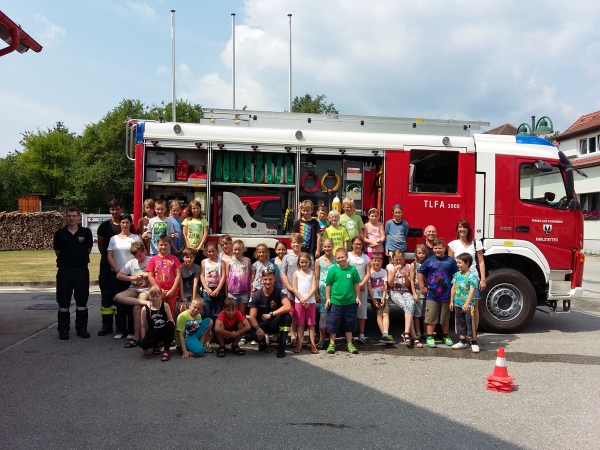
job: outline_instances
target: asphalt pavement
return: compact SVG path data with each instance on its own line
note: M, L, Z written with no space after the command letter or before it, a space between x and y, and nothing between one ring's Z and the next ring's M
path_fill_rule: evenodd
M478 338L483 351L478 356L467 350L455 351L442 345L435 349L407 349L403 344L389 350L369 340L358 355L349 355L340 344L337 355L288 354L285 359L275 359L275 353L259 353L254 346L246 345L247 356L239 357L229 353L222 360L213 354L184 361L174 353L172 361L161 363L158 356L139 357L136 349L123 349L124 340L95 336L100 327L99 296L95 287L90 297L90 339L77 338L72 328L70 341L59 341L55 327L56 309L44 310L55 304L53 288L0 289L0 312L4 324L0 329L1 449L93 449L178 447L217 448L232 446L250 448L419 448L432 447L457 449L516 448L596 448L600 439L598 379L600 358L600 258L588 257L584 278L585 298L573 302L571 313L550 315L539 311L526 331L515 335L483 334ZM499 347L505 347L509 374L516 378L517 389L509 395L487 391L485 377L492 372ZM399 337L401 314L392 314L392 332ZM376 337L372 316L367 334Z

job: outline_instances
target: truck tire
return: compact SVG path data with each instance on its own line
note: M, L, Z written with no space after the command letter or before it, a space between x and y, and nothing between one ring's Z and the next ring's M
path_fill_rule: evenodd
M489 332L510 333L518 331L526 327L532 319L535 312L537 300L533 285L522 273L512 269L499 269L489 273L486 282L486 288L482 293L482 298L479 305L480 325Z

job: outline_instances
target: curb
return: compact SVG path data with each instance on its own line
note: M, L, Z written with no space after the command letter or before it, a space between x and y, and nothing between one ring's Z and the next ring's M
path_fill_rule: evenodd
M0 287L56 287L56 281L17 281L15 282L0 282ZM98 285L98 280L90 280L90 286L94 286Z

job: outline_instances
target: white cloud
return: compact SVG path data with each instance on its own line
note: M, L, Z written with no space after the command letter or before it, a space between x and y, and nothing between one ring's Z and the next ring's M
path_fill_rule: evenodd
M148 18L153 19L158 17L158 16L154 9L145 3L138 2L126 1L127 7L134 11L138 15Z
M43 16L39 14L34 14L34 20L39 23L40 23L45 27L43 31L39 40L41 44L45 47L51 47L57 43L59 43L62 37L66 36L66 30L62 27L53 23Z
M57 107L50 106L30 101L26 99L0 92L0 103L5 111L11 111L3 119L3 126L2 139L0 139L0 157L5 156L9 152L16 150L21 150L21 146L17 144L21 139L21 133L28 131L42 130L53 127L57 121L62 121L71 132L81 133L86 125L98 120L87 116L63 110Z
M483 0L474 5L466 0L436 0L405 2L390 0L363 2L300 0L248 0L236 26L236 106L240 108L284 110L288 104L288 66L289 24L287 14L292 12L293 95L324 93L343 113L485 120L492 122L492 126L507 122L520 123L532 115L549 115L562 131L582 114L598 109L597 95L600 90L600 39L595 18L600 17L600 2L590 0L570 3L561 0L531 1L525 10L518 0L495 1ZM177 83L181 91L178 95L211 107L230 107L232 100L231 78L225 70L208 74L190 72ZM229 40L220 55L223 67L231 71L232 40Z

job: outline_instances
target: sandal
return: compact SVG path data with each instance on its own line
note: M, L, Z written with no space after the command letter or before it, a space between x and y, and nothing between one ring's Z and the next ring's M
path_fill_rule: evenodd
M303 348L302 343L302 341L298 341L297 345L296 346L293 351L296 354L301 352Z
M423 348L423 345L418 338L414 338L413 341L413 345L418 348Z
M170 350L165 350L162 354L161 361L169 361L170 359Z
M226 355L226 347L224 346L219 346L216 353L217 357L225 357Z
M124 348L133 348L138 346L139 342L138 340L134 339L133 339L124 345Z
M320 340L316 347L319 350L321 350L326 348L326 341L324 340Z
M239 346L240 345L232 345L231 348L232 352L239 356L244 356L245 354L245 350L241 349Z
M160 355L161 353L161 348L159 347L154 347L153 350L153 355Z
M319 352L319 351L315 345L316 344L310 344L310 350L311 354L318 354Z
M297 342L295 338L292 338L290 342L290 346L292 347L296 347L297 346Z
M402 335L405 343L408 348L412 348L414 345L409 333L403 333Z

